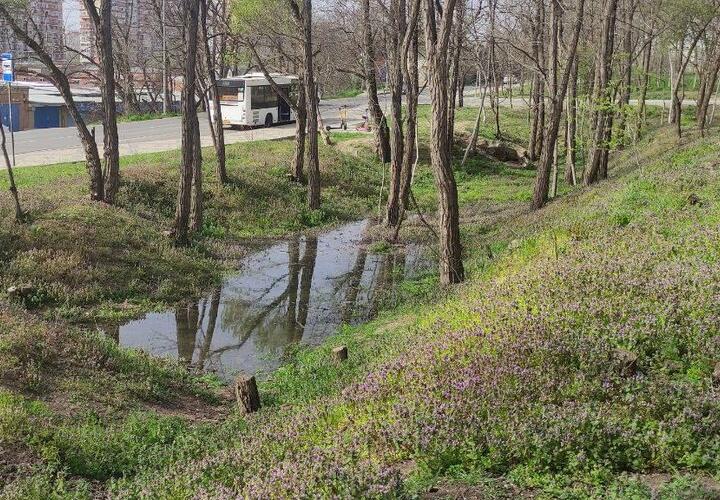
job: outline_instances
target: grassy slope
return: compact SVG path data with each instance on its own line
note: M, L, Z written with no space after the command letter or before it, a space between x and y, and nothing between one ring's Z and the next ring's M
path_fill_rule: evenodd
M651 498L648 486L626 473L691 472L699 476L716 473L720 464L719 428L720 404L711 387L713 364L720 358L717 325L719 218L720 179L715 161L720 149L717 139L693 141L679 149L671 136L664 134L623 156L614 168L616 179L553 204L539 214L515 213L496 225L486 226L467 211L464 232L470 249L490 244L495 258L471 250L472 281L433 305L408 306L357 330L348 330L321 349L304 353L263 388L268 408L252 418L231 417L220 429L205 431L202 449L180 446L184 459L167 468L151 469L114 486L116 493L185 496L201 493L220 495L240 491L257 498L311 494L349 496L364 494L405 495L424 490L442 477L473 484L490 498L527 492L548 495ZM670 499L678 492L702 492L701 482L682 477L662 487ZM351 362L338 368L328 363L329 348L338 342L350 345ZM626 365L627 351L639 357L634 370ZM692 193L701 200L697 205L688 200Z
M35 465L34 473L22 477L7 463L8 496L86 495L109 486L115 493L182 497L204 491L216 494L241 490L258 497L305 492L350 495L363 491L406 493L424 490L439 477L476 484L490 497L514 489L592 493L608 487L644 496L644 486L618 475L623 471L716 470L718 448L713 439L716 404L708 385L713 362L718 356L712 302L716 290L717 224L718 173L709 161L720 149L716 141L693 141L681 150L663 134L617 163L614 180L599 189L564 198L537 215L524 212L533 174L477 159L458 174L463 205L463 230L473 280L450 295L409 303L363 327L345 330L319 350L305 351L262 386L265 410L248 419L233 415L221 424L191 424L189 419L146 410L148 402L184 400L213 402L206 384L182 374L181 368L118 349L96 337L28 318L15 310L0 315L1 342L0 447ZM367 210L377 201L370 187L380 179L370 163L361 170L368 192L356 196L349 181L334 192L324 214L304 214L301 194L292 189L262 190L269 182L284 183L280 167L256 179L256 162L290 152L273 142L234 152L238 191L247 197L257 185L261 203L231 194L232 206L210 200L208 235L223 238L281 232ZM127 160L126 199L144 199L137 194L152 190L143 202L114 209L108 219L125 218L160 248L173 252L158 234L168 224L174 183L163 178L172 171L159 156ZM71 200L52 200L60 174L26 171L21 182L47 194L33 203L36 224L49 220L53 229L6 235L10 262L31 251L21 240L41 232L46 248L57 246L58 210L85 213L96 208L77 203L83 181L70 182ZM207 243L179 256L191 266L182 273L202 275L211 245ZM639 377L625 377L613 350L619 346L639 355ZM429 173L421 166L416 190L420 206L431 207L434 199ZM350 346L351 360L339 368L327 362L330 347L341 343ZM173 286L176 257L150 255ZM346 153L336 153L342 160L327 172L358 172ZM405 285L410 297L434 288L431 280ZM75 297L74 267L50 281L70 280L68 296ZM515 115L509 125L522 135L522 115ZM67 399L56 394L75 394L76 408L66 411ZM37 342L54 330L60 344ZM473 119L471 110L460 113L461 129ZM94 301L76 306L97 315ZM142 289L134 297L163 301ZM702 204L688 205L690 192L698 194ZM111 293L125 285L122 280L104 287ZM339 151L357 151L353 141L346 141ZM261 216L267 209L276 214L267 223ZM114 310L114 296L102 310ZM272 202L276 191L284 201Z
M232 184L221 191L212 182L214 165L212 151L205 150L208 173L206 223L202 235L190 250L175 249L161 232L171 226L177 178L178 153L144 155L122 158L123 180L118 206L108 207L86 201L86 178L81 163L15 170L24 208L30 212L31 224L19 226L12 223L9 197L0 197L0 291L14 284L32 284L35 290L22 304L11 304L0 292L0 489L28 473L29 468L40 467L25 493L45 498L54 487L63 488L57 477L67 474L87 480L79 489L86 494L107 478L131 474L153 463L161 463L160 452L173 440L188 433L193 421L219 420L228 410L213 381L189 375L185 367L116 347L112 342L91 331L95 322L117 321L200 293L221 276L227 258L230 266L243 250L237 244L246 238L271 238L299 230L353 219L373 208L382 178L381 167L358 152L354 135L337 135L338 148L321 148L324 189L322 210L311 212L305 209L304 189L287 181L285 173L292 154L292 141L276 141L228 146L228 166ZM6 177L0 174L0 189L6 190ZM73 325L79 322L88 325L85 331Z
M122 159L123 181L117 208L84 202L86 177L80 163L17 169L16 176L24 207L31 215L33 224L18 226L11 224L9 199L0 200L0 286L3 290L12 285L28 282L36 287L35 294L26 301L35 308L47 308L48 315L75 320L112 320L135 315L144 310L161 307L207 288L218 276L218 267L211 257L218 252L227 257L228 246L239 239L278 236L307 228L355 218L371 208L382 179L381 166L353 155L352 136L339 136L342 145L336 149L322 148L324 202L322 210L310 211L305 208L304 188L291 184L285 177L292 153L290 141L271 141L229 146L227 156L231 185L221 191L213 183L214 157L209 149L205 151L207 172L205 225L202 239L189 251L175 250L161 231L171 228L177 185L178 153L146 154ZM0 176L0 189L6 189L6 176Z

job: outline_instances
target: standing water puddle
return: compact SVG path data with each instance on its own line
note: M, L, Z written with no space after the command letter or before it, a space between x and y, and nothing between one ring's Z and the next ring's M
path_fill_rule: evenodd
M361 239L367 220L346 225L318 236L298 236L255 253L244 259L242 269L210 294L199 301L177 307L172 311L148 314L142 319L129 322L118 329L120 345L141 349L155 355L177 357L190 363L198 369L217 373L222 379L229 380L239 371L250 373L273 370L279 366L285 347L297 343L316 345L335 332L342 323L359 324L372 318L395 285L404 279L417 276L430 268L431 262L423 257L421 248L410 244L400 251L381 254L369 254Z

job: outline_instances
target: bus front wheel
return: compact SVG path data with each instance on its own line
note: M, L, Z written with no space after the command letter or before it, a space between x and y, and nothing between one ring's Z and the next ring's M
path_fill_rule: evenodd
M265 120L265 127L271 127L273 124L273 119L272 114L267 114Z

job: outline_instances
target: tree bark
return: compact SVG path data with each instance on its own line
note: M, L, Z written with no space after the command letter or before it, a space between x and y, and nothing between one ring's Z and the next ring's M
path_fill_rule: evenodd
M217 182L221 185L227 184L228 180L226 165L226 155L223 124L222 111L217 85L216 68L215 60L212 56L210 45L210 40L208 30L208 0L201 0L200 5L202 18L200 23L202 34L208 77L210 85L209 90L215 112L214 117L210 122L211 129L213 133L214 143L217 158L216 171Z
M400 190L401 206L402 210L408 209L409 197L417 155L416 147L417 137L417 126L418 120L417 115L419 87L418 54L418 40L417 25L407 28L412 31L410 44L404 65L405 78L407 90L406 97L407 118L405 126L404 151L402 163L402 177Z
M103 111L104 159L105 164L104 179L104 201L112 205L119 188L119 141L117 127L117 114L115 98L115 79L112 36L112 0L102 0L99 14L95 4L92 0L83 0L87 12L94 26L96 47L100 56L101 88Z
M445 285L462 282L465 276L462 257L459 222L459 210L457 188L451 162L450 146L448 142L447 124L448 102L448 44L452 29L453 15L457 0L448 0L441 15L434 0L423 0L427 65L431 103L431 118L430 153L431 163L439 196L439 208L438 212L440 243L440 284Z
M705 72L703 80L703 90L700 95L698 100L697 117L697 124L702 136L704 136L708 115L709 105L717 85L717 81L720 70L720 41L715 51L715 55Z
M313 62L312 25L312 0L303 0L302 22L304 70L308 128L307 162L308 178L308 205L311 210L320 209L321 197L318 136L318 105Z
M454 142L455 115L456 103L456 97L458 93L461 77L460 59L463 46L464 29L463 25L465 14L465 0L460 0L455 11L456 18L451 43L450 78L449 88L448 115L448 140L452 149Z
M576 49L575 57L572 60L572 70L569 82L567 104L567 126L565 182L573 186L577 183L577 107L578 58Z
M499 101L500 98L499 93L500 88L498 80L496 50L495 28L497 4L497 0L489 0L490 18L490 33L489 48L490 66L493 88L493 93L491 101L495 120L495 135L496 139L500 139L502 135L501 131Z
M650 71L652 56L653 41L652 40L654 27L651 27L651 31L645 49L643 57L643 73L639 99L639 121L637 129L637 135L639 136L640 132L644 126L646 121L646 100L649 82Z
M697 34L693 39L690 47L687 52L687 56L684 57L682 51L680 55L681 64L678 70L672 94L673 110L673 119L676 126L676 133L678 138L682 138L682 102L680 98L679 91L683 81L684 76L687 66L698 43L706 29L698 30Z
M388 125L378 99L377 80L375 68L375 54L370 17L370 0L361 0L362 14L363 44L363 59L368 97L368 117L374 134L376 151L381 161L384 163L390 162L390 142Z
M533 25L533 57L537 65L533 78L532 84L531 105L530 107L532 112L530 138L528 149L529 156L531 161L537 161L541 155L545 123L545 110L544 79L542 74L542 70L544 63L544 54L542 49L544 42L544 29L545 9L543 0L536 0L536 7Z
M633 39L632 34L634 17L637 3L633 0L628 2L625 9L625 32L622 43L623 51L623 56L626 58L623 73L622 89L620 94L618 115L619 121L617 129L619 137L619 141L620 147L624 146L626 140L627 118L632 82L633 56Z
M532 208L538 209L547 204L550 175L552 167L565 97L570 77L573 71L572 67L583 22L585 0L577 0L576 13L577 17L574 28L573 38L569 48L568 60L572 62L566 66L561 82L556 87L552 96L552 107L540 162L536 179ZM558 20L560 7L559 0L553 0L553 17Z
M607 157L604 153L609 149L607 127L612 112L608 109L611 102L609 84L611 78L612 68L611 64L614 50L614 38L617 8L617 0L607 0L602 27L595 87L595 102L598 107L593 125L593 146L590 158L584 174L584 185L590 185L596 181L603 163Z
M391 6L392 14L392 31L390 35L390 46L388 47L389 79L391 95L391 107L392 121L390 130L391 150L390 175L385 221L388 226L393 227L398 224L400 213L401 179L403 164L404 147L402 101L403 88L402 49L401 45L407 28L406 23L406 5L405 0L392 0Z
M195 105L196 78L197 39L199 8L199 0L184 0L183 17L186 48L185 54L184 77L184 83L181 106L182 114L182 137L180 175L175 221L175 245L184 246L189 243L190 229L191 206L193 198L193 179L196 174L196 132L198 123ZM198 206L194 208L193 213L197 213Z
M307 114L306 97L304 81L304 71L299 75L298 86L298 91L296 117L296 122L295 145L291 176L293 181L304 184L307 180L304 171L305 156L307 129Z
M258 411L261 407L261 403L256 380L254 376L241 375L236 378L235 385L236 397L239 409L243 413L247 415Z
M190 230L192 234L201 231L203 224L203 206L204 202L202 186L202 155L199 122L196 112L193 118L193 142L192 147L193 151L192 176L192 188L190 224Z

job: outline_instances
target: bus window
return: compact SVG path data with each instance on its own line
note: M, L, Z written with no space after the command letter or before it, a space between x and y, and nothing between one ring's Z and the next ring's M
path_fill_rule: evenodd
M256 86L252 87L251 102L251 109L255 110L259 109L274 108L278 107L278 96L268 84L267 86Z
M226 87L218 87L218 91L219 97L221 102L225 102L230 103L239 101L238 89L234 88Z
M218 94L221 101L227 103L244 102L245 88L244 82L231 81L227 80L218 80Z

